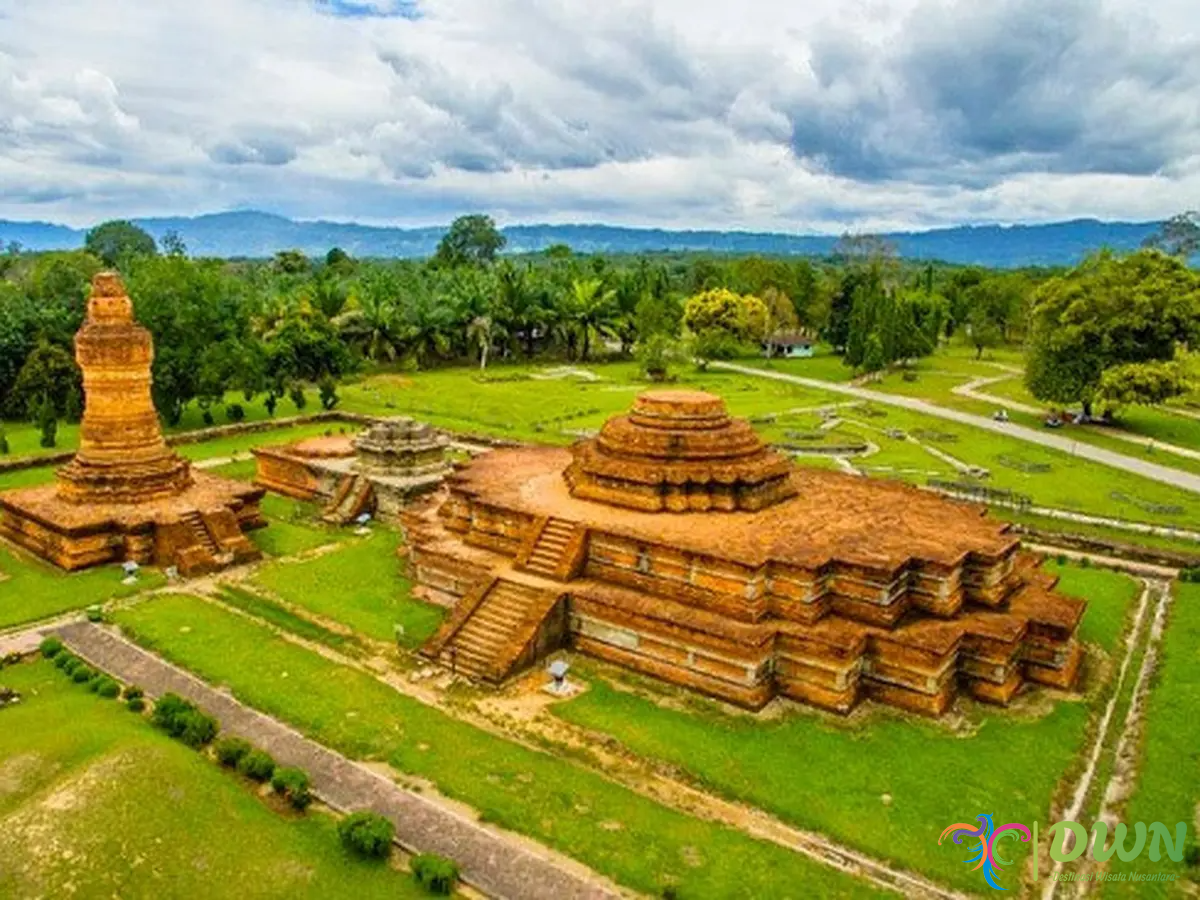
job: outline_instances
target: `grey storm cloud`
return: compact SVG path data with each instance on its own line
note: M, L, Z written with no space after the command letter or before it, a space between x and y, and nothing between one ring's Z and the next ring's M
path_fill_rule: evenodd
M1200 106L1200 41L1194 36L1170 43L1155 28L1134 28L1092 0L1000 0L984 5L947 4L930 0L917 6L889 47L879 48L841 31L823 35L812 42L812 67L818 89L789 110L794 126L792 145L799 156L817 158L834 173L870 180L893 178L976 181L990 171L998 177L1020 168L1062 173L1100 172L1133 175L1156 173L1181 155L1197 152Z
M0 215L15 215L35 201L84 220L102 197L105 210L131 216L260 204L299 215L426 221L452 210L487 209L501 216L558 220L594 216L637 223L832 228L1095 215L1145 218L1169 214L1200 186L1200 42L1189 0L887 0L740 0L628 0L604 5L584 0L157 0L110 0L102 17L91 0L37 4L0 0Z

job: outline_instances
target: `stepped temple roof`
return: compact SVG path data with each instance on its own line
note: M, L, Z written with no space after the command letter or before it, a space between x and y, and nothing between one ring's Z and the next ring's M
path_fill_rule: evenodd
M233 562L257 558L260 554L241 531L265 524L257 508L263 490L196 471L166 444L151 397L153 349L150 333L134 321L132 304L117 274L103 272L95 276L84 322L75 339L76 359L82 372L85 401L78 454L57 472L57 484L0 493L0 534L63 567L73 569L100 563L127 560L176 566L186 573L212 570Z
M905 484L800 467L762 442L747 422L730 417L720 397L695 391L650 391L638 397L631 412L610 419L597 436L564 448L526 447L491 451L451 474L437 499L406 514L408 565L421 594L454 610L422 652L480 681L498 683L561 645L752 708L778 694L844 713L865 697L931 715L943 712L960 690L985 701L1005 704L1028 682L1070 688L1082 656L1075 634L1086 604L1060 594L1006 523L989 518L982 506L947 499Z
M630 508L651 511L755 510L763 508L795 494L789 479L791 465L786 458L766 447L747 422L730 418L721 399L705 392L660 390L640 394L631 413L609 419L597 439L577 444L566 476L573 496Z

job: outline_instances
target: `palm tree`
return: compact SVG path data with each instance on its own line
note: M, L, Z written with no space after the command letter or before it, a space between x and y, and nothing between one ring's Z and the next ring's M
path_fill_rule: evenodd
M374 363L383 359L394 362L402 348L400 318L397 300L398 287L392 278L377 274L364 279L360 291L347 304L345 310L331 321L345 340L360 347L365 356Z
M594 331L598 335L612 335L619 312L616 305L614 291L604 288L602 279L596 278L572 280L569 304L571 315L579 330L581 338L581 361L588 361L591 335Z
M469 324L466 331L468 343L478 346L480 353L480 371L486 369L488 354L494 338L495 326L493 320L488 316L475 316Z

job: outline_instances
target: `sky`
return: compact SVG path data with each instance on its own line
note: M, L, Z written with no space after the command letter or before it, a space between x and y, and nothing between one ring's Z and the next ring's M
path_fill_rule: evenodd
M1200 206L1200 17L1190 0L312 0L0 0L0 217L87 225L103 219L257 209L300 218L403 225L443 224L458 214L483 210L502 223L593 222L639 226L824 232L920 229L966 223L1040 222L1076 218L1152 220Z

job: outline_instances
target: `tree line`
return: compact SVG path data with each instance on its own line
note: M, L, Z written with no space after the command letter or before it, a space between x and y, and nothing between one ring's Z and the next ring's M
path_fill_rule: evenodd
M945 340L964 339L981 355L989 346L1026 342L1031 347L1029 385L1037 396L1052 402L1155 402L1188 388L1187 348L1196 342L1195 272L1167 249L1147 249L1124 259L1102 253L1072 271L1000 271L904 261L876 237L847 236L830 258L720 257L690 254L581 255L562 245L531 256L503 256L504 239L488 216L474 215L456 219L429 260L357 260L335 247L319 260L286 250L267 260L195 259L175 234L160 242L128 222L109 222L92 229L80 251L31 254L12 246L0 259L0 413L10 419L79 418L83 402L70 343L83 318L89 281L103 267L122 272L138 318L155 337L154 400L166 423L177 423L190 403L207 411L223 404L229 391L263 397L269 411L286 395L304 402L303 384L319 384L326 404L336 402L335 381L353 372L380 366L419 368L466 362L484 367L494 359L554 358L585 362L601 354L637 357L649 378L667 378L674 363L761 353L765 340L788 333L826 340L857 371L876 371L930 354ZM1081 294L1092 304L1086 316L1078 311Z

